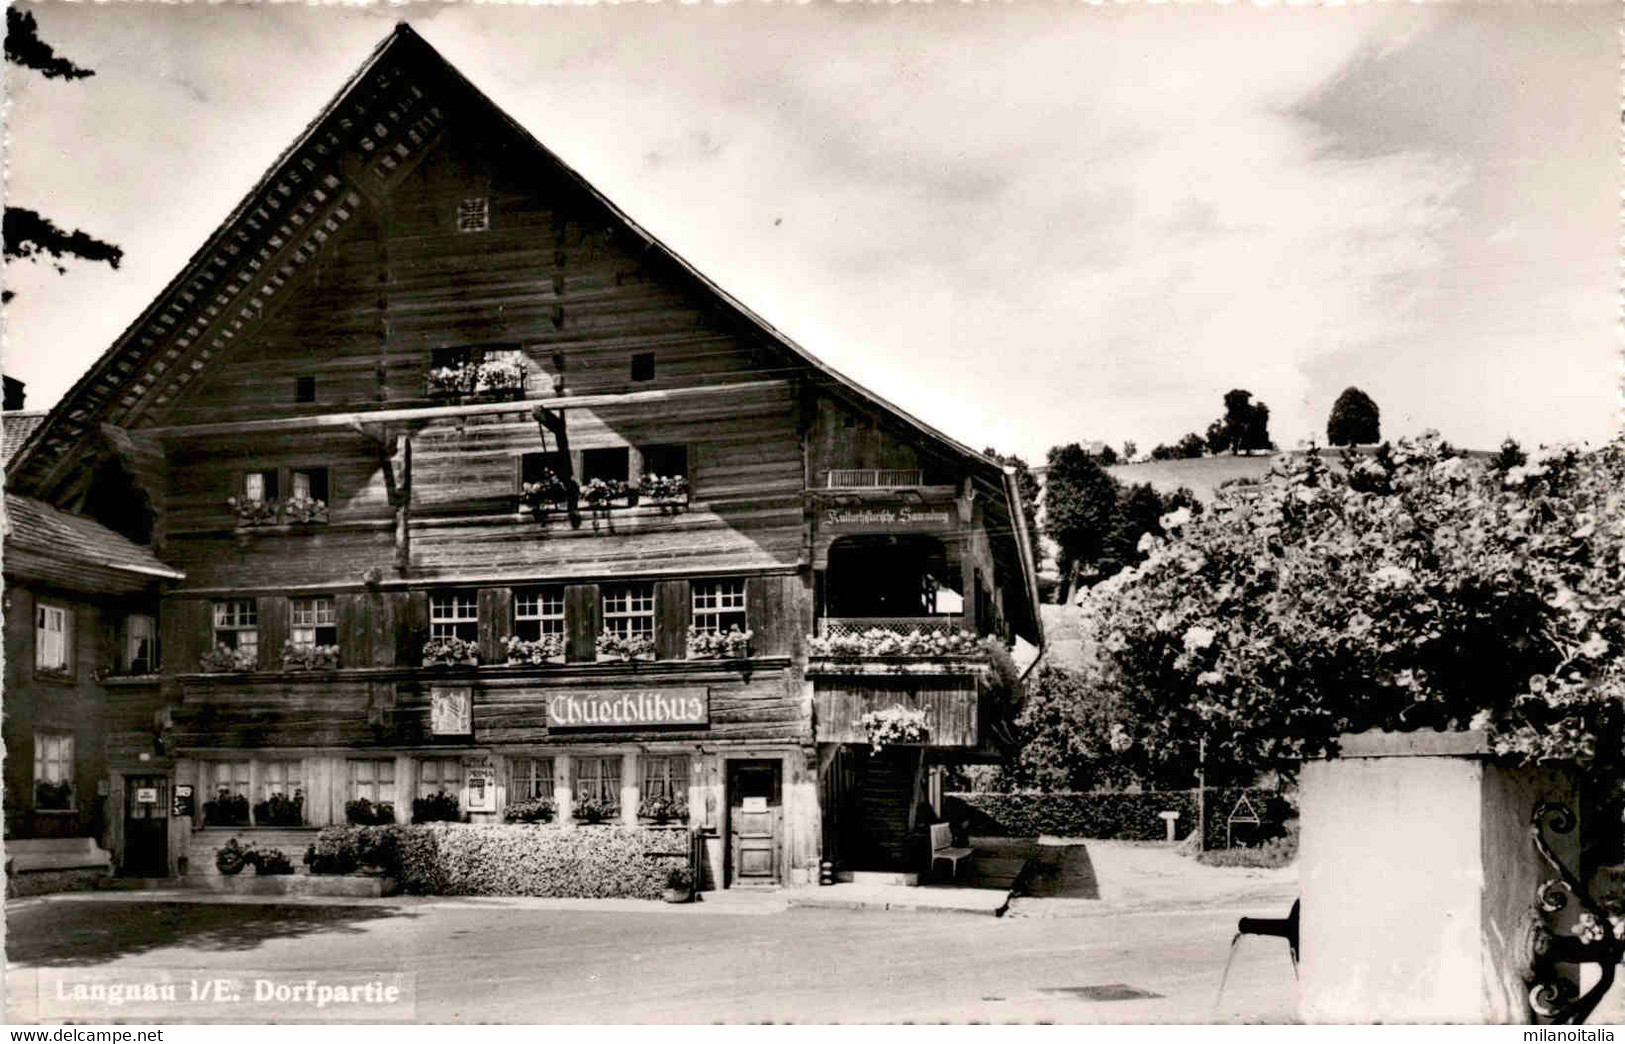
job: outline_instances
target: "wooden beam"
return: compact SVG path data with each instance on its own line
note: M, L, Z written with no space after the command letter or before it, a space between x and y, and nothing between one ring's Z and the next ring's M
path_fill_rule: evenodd
M144 436L166 439L198 438L231 435L296 432L340 428L363 430L361 426L507 413L532 414L538 408L555 411L667 403L702 397L786 389L792 384L786 380L761 380L625 393L570 396L497 403L377 410L245 421L216 422L186 426L155 427L138 429Z

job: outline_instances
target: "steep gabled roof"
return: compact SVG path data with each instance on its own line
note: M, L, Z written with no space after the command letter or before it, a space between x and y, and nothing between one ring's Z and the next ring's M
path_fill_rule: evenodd
M191 383L238 340L250 336L280 293L362 209L364 200L399 183L438 142L447 117L443 107L462 93L480 103L560 175L652 253L734 314L745 326L801 363L828 388L866 403L970 465L990 492L1007 491L1002 464L941 432L828 366L729 294L630 217L496 105L404 22L390 33L158 297L34 429L8 468L8 481L17 492L49 498L69 478L73 459L95 440L103 423L127 428L175 403ZM1017 526L1010 530L1026 588L1031 591L1030 559Z
M46 411L7 411L0 415L0 440L4 440L0 447L0 464L8 463L46 416Z

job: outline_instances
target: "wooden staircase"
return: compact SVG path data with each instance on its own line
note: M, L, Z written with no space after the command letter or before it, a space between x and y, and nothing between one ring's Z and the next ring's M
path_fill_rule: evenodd
M910 834L910 817L915 804L918 784L918 752L911 748L893 748L868 757L862 764L855 801L857 817L852 869L919 872L922 857L916 838Z

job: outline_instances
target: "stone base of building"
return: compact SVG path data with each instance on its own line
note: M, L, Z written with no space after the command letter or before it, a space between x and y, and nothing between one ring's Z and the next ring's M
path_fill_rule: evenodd
M104 867L79 869L35 871L11 874L6 876L6 898L9 899L63 892L92 890L102 887L109 878L108 872Z
M242 875L230 876L218 874L190 874L186 879L186 886L231 895L268 896L305 896L351 898L380 898L396 894L400 888L395 878L361 875L321 875L301 874L261 876L246 872Z

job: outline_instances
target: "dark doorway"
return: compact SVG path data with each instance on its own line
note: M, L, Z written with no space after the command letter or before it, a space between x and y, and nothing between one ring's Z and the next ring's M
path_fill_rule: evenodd
M825 594L827 616L851 618L917 617L936 615L959 615L963 612L962 583L957 562L950 561L942 541L932 536L910 535L867 535L841 538L830 545Z
M169 877L168 838L169 782L165 776L130 776L125 780L124 845L122 871L126 876L145 877Z
M780 760L735 760L727 762L727 783L729 818L729 886L772 886L780 883L779 855L783 813Z

